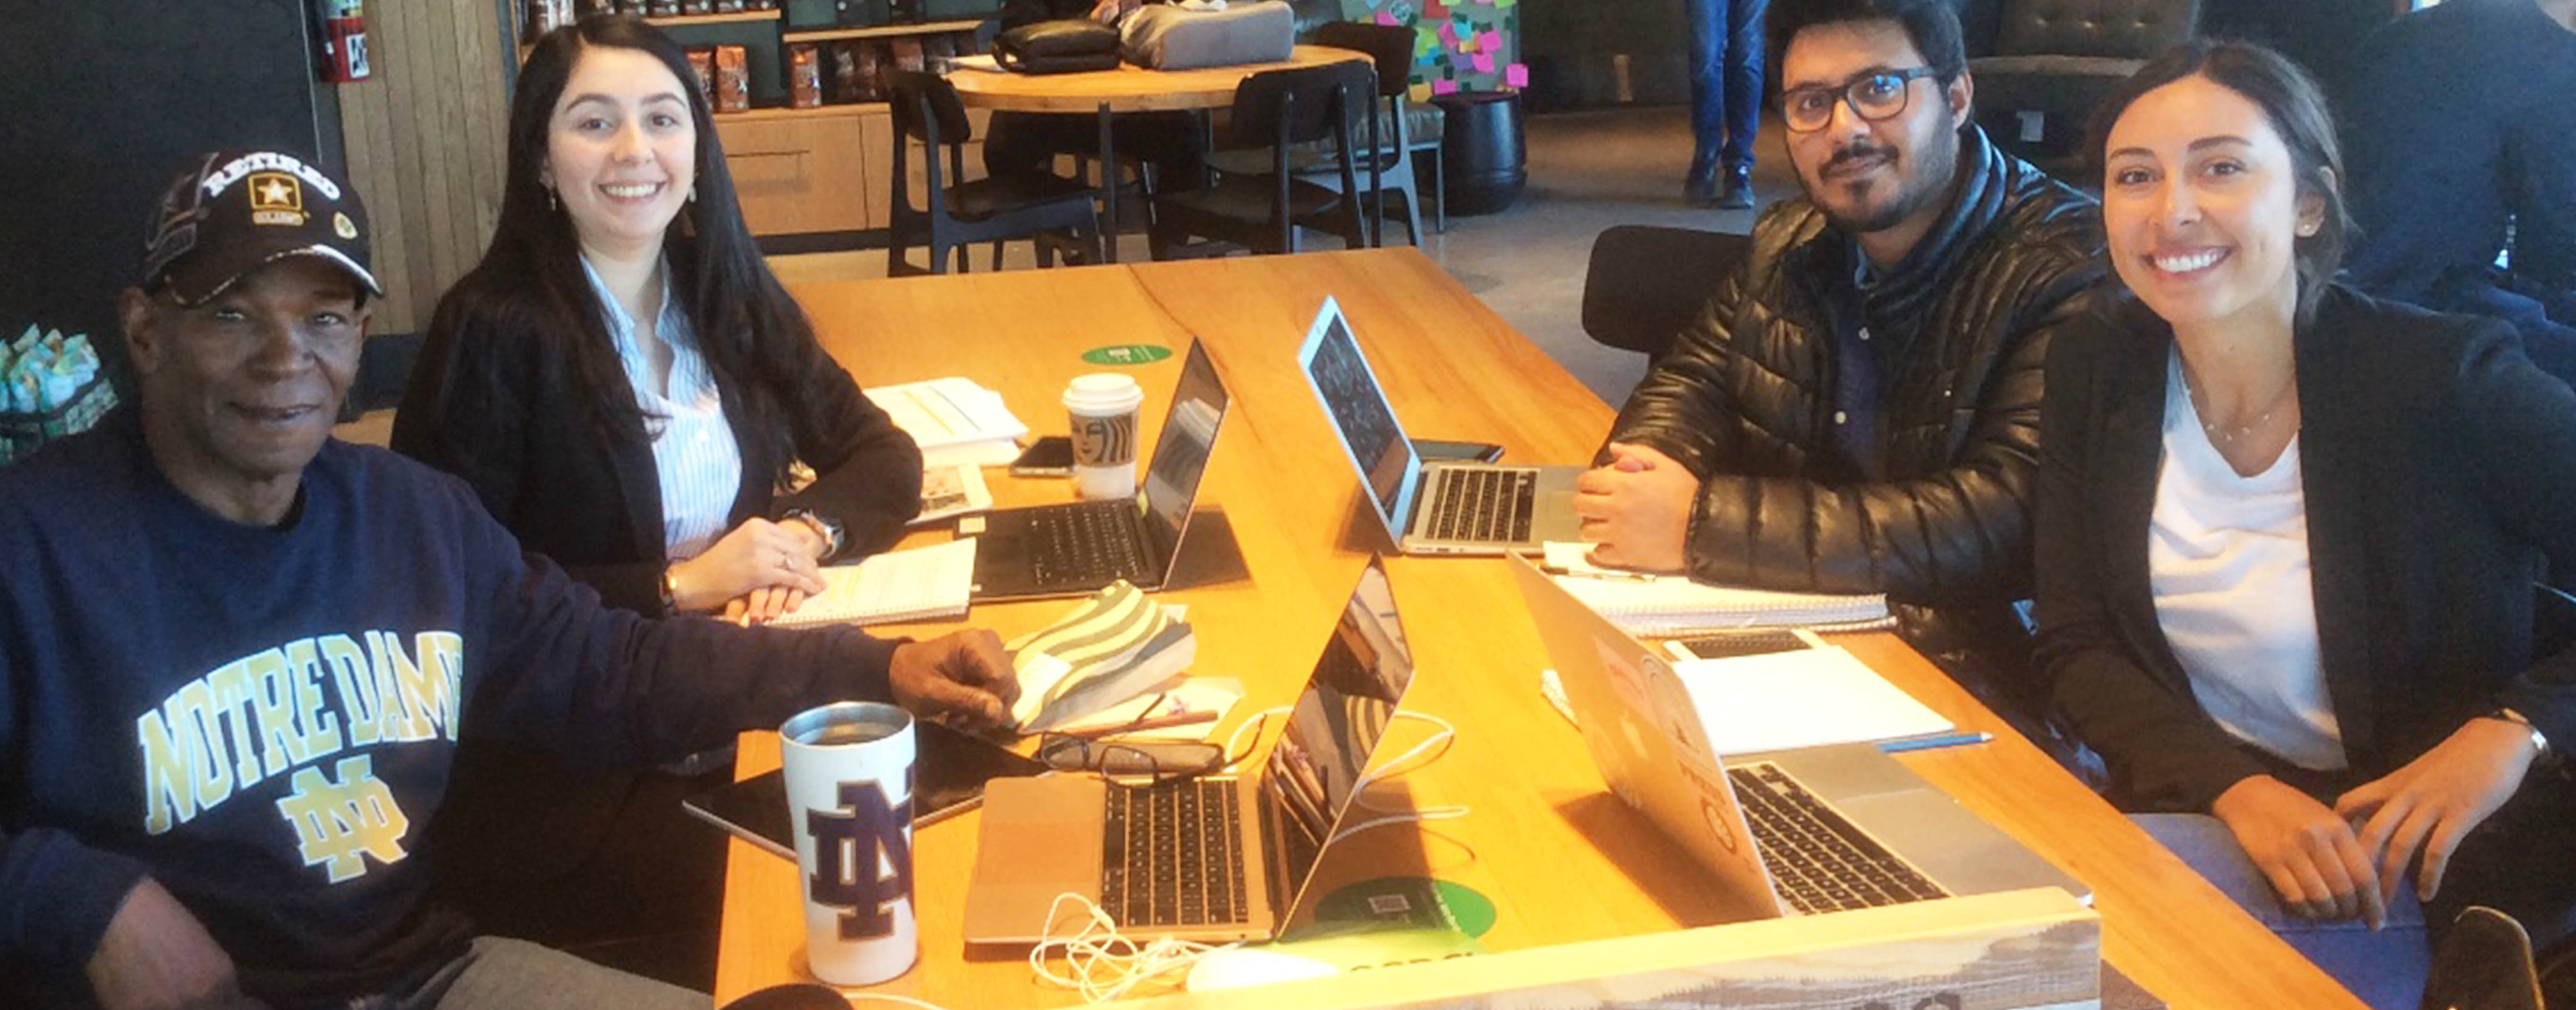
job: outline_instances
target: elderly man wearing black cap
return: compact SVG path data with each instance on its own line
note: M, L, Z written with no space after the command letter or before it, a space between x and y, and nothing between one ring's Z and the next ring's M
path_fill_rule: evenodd
M371 294L366 218L356 194L307 162L282 153L210 154L172 184L154 220L140 286L123 295L122 320L140 379L138 403L0 475L0 1006L706 1007L708 999L527 944L482 937L424 901L425 869L412 850L444 795L462 717L606 763L640 765L710 747L822 701L870 696L974 726L1001 721L1016 689L994 636L974 630L927 642L881 642L853 629L778 633L692 618L656 622L609 608L543 558L523 554L463 484L392 454L333 441L329 430L359 359Z

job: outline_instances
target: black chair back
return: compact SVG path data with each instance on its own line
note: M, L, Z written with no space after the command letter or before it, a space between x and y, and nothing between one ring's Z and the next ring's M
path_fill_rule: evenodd
M1407 92L1416 37L1414 28L1343 21L1336 21L1319 27L1314 34L1314 44L1364 53L1370 57L1377 77L1377 94L1381 97L1392 97Z
M1751 248L1750 236L1692 229L1623 224L1602 231L1591 248L1581 311L1582 328L1598 343L1659 356L1681 329L1692 322L1726 278L1742 270Z
M890 109L896 130L903 136L926 143L934 142L934 131L928 128L935 125L935 140L941 146L961 144L971 140L972 128L961 100L953 85L944 78L927 72L895 70L887 76L891 94Z
M1345 128L1357 124L1369 106L1376 87L1372 65L1356 61L1257 73L1243 80L1235 93L1229 134L1231 146L1250 148L1348 138L1336 136L1336 125Z

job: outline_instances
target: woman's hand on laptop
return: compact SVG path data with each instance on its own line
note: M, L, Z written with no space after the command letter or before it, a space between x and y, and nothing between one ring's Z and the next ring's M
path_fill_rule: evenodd
M1616 442L1609 444L1612 462L1579 475L1573 505L1584 539L1595 544L1590 559L1601 565L1663 572L1680 571L1686 563L1685 544L1688 520L1698 493L1699 481L1686 467L1652 447Z
M998 636L988 629L972 628L925 641L899 644L889 662L889 682L896 702L919 717L939 719L961 730L976 732L1012 729L1011 707L1021 692L1014 667Z

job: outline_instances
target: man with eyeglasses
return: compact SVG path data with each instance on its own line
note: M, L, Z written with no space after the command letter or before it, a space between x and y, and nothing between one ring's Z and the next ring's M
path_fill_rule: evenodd
M1970 118L1972 90L1956 17L1943 0L1775 0L1767 19L1790 155L1805 195L1772 206L1754 226L1751 255L1739 274L1707 278L1715 294L1630 396L1592 470L1579 481L1576 507L1598 562L1777 590L1888 594L1911 641L2006 715L2035 716L2046 693L2029 670L2027 636L2011 605L2030 583L2028 508L2036 465L2042 368L2050 333L2074 315L2073 297L2101 276L2102 230L2093 201L1992 146Z

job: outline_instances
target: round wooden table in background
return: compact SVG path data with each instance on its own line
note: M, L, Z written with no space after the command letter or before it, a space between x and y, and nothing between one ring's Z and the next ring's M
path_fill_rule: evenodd
M961 69L947 75L966 106L1023 112L1106 113L1215 109L1229 106L1239 82L1256 73L1369 59L1357 51L1313 45L1296 45L1288 60L1174 71L1148 69L1125 63L1113 70L1043 75Z
M1163 111L1209 111L1230 106L1239 83L1257 73L1369 60L1366 53L1316 45L1295 45L1288 60L1173 71L1149 69L1126 63L1112 70L1040 75L967 69L952 70L947 76L964 105L1002 111L1037 113L1093 113L1099 117L1101 187L1104 221L1102 251L1108 262L1115 262L1118 200L1109 120L1116 114Z

